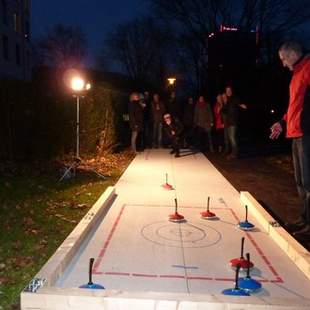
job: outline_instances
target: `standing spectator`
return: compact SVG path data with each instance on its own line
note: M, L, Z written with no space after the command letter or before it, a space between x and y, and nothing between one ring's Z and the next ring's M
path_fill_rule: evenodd
M170 94L170 96L167 102L167 112L171 114L174 117L181 119L181 114L180 107L179 107L176 99L176 95L175 91L172 91Z
M223 103L221 111L221 115L224 126L224 154L226 154L226 155L230 153L230 146L228 136L228 131L227 129L228 127L226 114L227 108L226 106L228 102L228 99L226 93L224 93L220 96L222 96L222 103Z
M271 128L271 132L270 139L276 139L280 135L286 124L286 137L292 139L292 150L295 178L300 199L302 203L299 218L294 222L286 224L287 229L293 231L294 236L301 240L310 241L310 59L309 55L304 55L302 47L298 42L289 41L283 44L279 50L279 56L284 66L294 73L290 83L289 93L290 92L288 109L282 120L274 124Z
M246 109L248 109L246 105L240 102L239 98L234 95L233 96L233 91L231 86L227 86L225 90L225 93L227 97L227 104L223 106L223 113L225 114L225 118L226 118L224 126L226 127L227 136L231 154L228 154L228 158L237 158L238 154L238 147L237 132L238 118L239 108Z
M212 139L212 132L211 132L213 124L213 114L209 103L205 100L203 96L200 96L198 100L195 108L194 117L194 123L197 128L198 132L199 144L200 148L204 150L208 144L209 151L214 152L213 144Z
M153 96L153 100L151 104L152 115L153 125L153 138L152 143L153 141L153 147L156 148L161 147L162 143L162 119L165 112L165 107L163 103L160 99L159 95L155 93Z
M144 138L145 138L144 131L145 133L145 125L144 121L145 117L145 113L146 105L144 95L143 93L139 93L139 102L142 108L143 112L143 125L141 130L137 138L137 142L136 143L142 150L145 149L146 146L145 145L146 142Z
M221 94L218 94L216 98L216 102L214 106L215 125L216 133L216 143L218 152L220 153L223 151L224 143L224 125L222 115L223 99Z
M145 91L144 94L144 102L145 106L143 111L145 112L143 114L144 118L144 122L143 135L144 145L146 148L150 148L152 145L152 109L151 104L150 95L148 91Z
M134 92L130 95L129 106L129 118L130 126L132 131L131 140L131 147L133 152L137 154L137 139L138 135L142 132L143 128L143 105L141 102L140 94L138 92Z
M164 129L167 136L171 139L172 143L172 149L170 153L171 154L175 154L175 157L180 157L180 145L182 140L183 126L180 121L176 118L169 114L165 114L164 117Z
M184 133L184 146L186 147L192 145L193 145L193 132L194 118L194 114L195 108L194 101L193 97L189 97L186 105L184 111L183 117Z

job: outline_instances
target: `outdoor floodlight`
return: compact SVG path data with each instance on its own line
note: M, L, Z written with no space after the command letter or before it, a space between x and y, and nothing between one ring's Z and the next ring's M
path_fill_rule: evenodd
M85 82L81 77L75 76L77 77L73 77L71 81L71 88L75 91L82 91L85 87Z
M75 169L79 164L81 160L80 157L80 141L79 137L80 125L80 98L83 98L84 92L84 91L88 91L91 87L91 85L88 81L87 84L84 79L77 75L72 77L70 83L71 88L74 92L73 96L76 98L76 153L75 160L71 166L67 169L61 178L60 181L66 177L69 173L70 171ZM95 173L99 175L99 176L104 177L104 176L97 172Z

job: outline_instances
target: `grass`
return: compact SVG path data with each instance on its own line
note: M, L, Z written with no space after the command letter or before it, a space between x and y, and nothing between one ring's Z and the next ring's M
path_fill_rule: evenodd
M22 174L17 167L14 173L8 172L0 178L0 309L19 309L19 294L57 248L108 186L114 185L131 160L131 156L127 154L105 156L104 162L99 163L105 167L103 171L111 176L107 179L101 179L92 173L83 171L79 173L76 178L58 182L59 176L53 168L37 171L38 166L31 166L23 169Z

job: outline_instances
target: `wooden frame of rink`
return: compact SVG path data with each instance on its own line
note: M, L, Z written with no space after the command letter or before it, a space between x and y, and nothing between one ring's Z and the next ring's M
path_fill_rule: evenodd
M21 294L21 310L52 310L66 310L73 309L80 310L113 309L150 310L169 309L177 310L209 309L224 310L233 309L254 310L263 309L278 310L283 309L287 310L310 309L310 304L290 304L289 300L277 298L268 298L268 305L262 302L262 298L254 296L246 297L240 297L220 295L167 293L151 292L131 292L111 290L84 290L76 288L61 288L53 286L66 268L85 239L98 222L104 218L116 196L114 187L108 187L98 200L70 234L35 277L47 279L43 286L33 293L24 290ZM289 257L310 281L310 256L309 252L276 223L275 219L259 204L249 192L241 192L240 197L241 201L248 206L250 212L263 227L270 237Z

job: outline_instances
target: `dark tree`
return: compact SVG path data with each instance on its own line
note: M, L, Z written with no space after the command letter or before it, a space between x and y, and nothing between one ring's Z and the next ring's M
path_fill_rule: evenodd
M114 31L110 33L104 43L103 49L99 58L103 62L98 64L105 68L108 60L112 61L122 68L136 83L152 82L161 80L165 74L165 69L167 66L167 61L172 40L170 31L166 29L163 25L156 23L154 19L147 17L142 17L118 26Z
M36 45L36 54L38 58L38 63L59 68L80 67L85 61L87 46L86 38L83 33L80 29L69 26L60 25L56 25L55 27L39 39Z
M180 67L187 68L187 71L192 75L190 79L198 91L203 88L206 67L208 66L207 59L206 41L208 34L219 31L221 25L228 26L234 26L244 32L256 30L259 35L257 44L261 51L261 58L269 63L274 60L275 51L278 45L279 40L288 32L309 20L310 14L310 6L308 0L168 0L151 0L153 10L157 17L173 24L179 35L178 46L181 52L180 57L176 58Z

